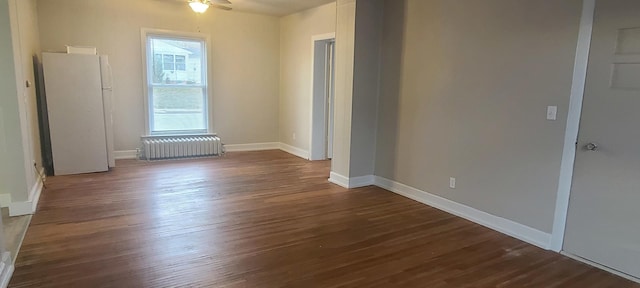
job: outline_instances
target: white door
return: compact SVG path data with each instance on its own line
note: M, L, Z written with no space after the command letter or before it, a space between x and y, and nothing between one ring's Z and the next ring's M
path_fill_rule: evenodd
M43 65L53 159L54 175L62 175L108 171L108 166L102 88L99 56L88 55L53 53L43 53Z
M569 253L640 278L640 0L601 0L597 2L581 124L574 173L565 237L564 250Z

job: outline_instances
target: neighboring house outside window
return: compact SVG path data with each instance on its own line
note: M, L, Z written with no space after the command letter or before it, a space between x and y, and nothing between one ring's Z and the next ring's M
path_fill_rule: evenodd
M153 135L182 134L201 134L209 132L208 118L209 120L207 73L207 39L176 33L165 34L161 33L147 32L145 35L147 68L146 73L146 82L148 110L148 134Z

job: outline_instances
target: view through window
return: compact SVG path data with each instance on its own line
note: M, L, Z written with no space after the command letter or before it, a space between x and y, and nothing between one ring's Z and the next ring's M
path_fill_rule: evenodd
M149 35L147 39L147 70L149 114L149 127L151 134L205 133L208 129L207 80L206 42L200 39L180 38L167 36Z

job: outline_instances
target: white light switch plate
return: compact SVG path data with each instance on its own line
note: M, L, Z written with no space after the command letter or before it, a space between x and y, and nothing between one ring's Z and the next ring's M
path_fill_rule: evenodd
M547 120L556 120L557 118L557 106L548 106L547 109Z

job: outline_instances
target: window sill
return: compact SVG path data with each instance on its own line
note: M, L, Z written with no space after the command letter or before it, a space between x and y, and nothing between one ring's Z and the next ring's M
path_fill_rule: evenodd
M217 136L217 134L215 133L171 133L169 134L165 134L145 135L141 136L141 139L147 139L164 138L185 137L194 137L213 136Z

